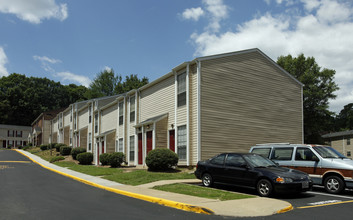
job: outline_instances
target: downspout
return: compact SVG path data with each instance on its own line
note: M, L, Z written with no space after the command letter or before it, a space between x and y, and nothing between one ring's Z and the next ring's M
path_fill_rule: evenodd
M190 137L189 133L190 129L189 126L190 128L189 109L189 75L189 63L187 63L186 74L186 99L187 123L186 129L187 135L186 155L187 157L187 166L191 165L190 164L190 143L189 139Z

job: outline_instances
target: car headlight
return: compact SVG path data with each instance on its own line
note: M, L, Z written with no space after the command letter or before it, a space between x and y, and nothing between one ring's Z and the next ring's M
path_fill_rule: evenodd
M275 181L279 183L292 183L293 181L293 179L292 178L282 177L277 177Z

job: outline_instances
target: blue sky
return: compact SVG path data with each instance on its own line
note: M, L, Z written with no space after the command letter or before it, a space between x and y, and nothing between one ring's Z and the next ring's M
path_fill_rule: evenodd
M337 99L330 102L330 110L338 112L347 104L353 102L353 3L348 0L226 0L171 0L165 1L155 0L0 0L0 77L16 72L29 76L44 77L66 84L73 83L88 86L98 72L110 67L117 73L122 75L137 74L141 77L146 76L152 81L169 72L176 66L195 57L254 48L258 48L276 61L278 56L291 54L295 56L303 52L305 56L314 56L320 66L337 70L335 80L341 89L337 93Z

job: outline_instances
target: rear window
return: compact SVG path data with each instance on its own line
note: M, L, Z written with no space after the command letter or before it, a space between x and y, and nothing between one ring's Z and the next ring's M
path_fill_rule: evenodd
M219 155L215 157L212 159L211 159L210 163L216 165L222 165L224 164L225 154L221 154L223 155Z
M293 152L293 148L274 148L273 151L271 159L276 160L291 160Z
M252 154L253 153L260 155L264 157L269 158L269 156L271 148L256 148L252 150Z

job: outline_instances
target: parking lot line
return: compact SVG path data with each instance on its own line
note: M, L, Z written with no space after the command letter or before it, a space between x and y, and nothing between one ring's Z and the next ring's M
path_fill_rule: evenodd
M323 204L317 205L307 206L297 207L297 209L301 209L312 208L325 206L334 205L348 203L353 203L353 200L348 200L350 201L344 201L332 203Z
M305 192L309 194L314 194L327 196L336 197L349 199L353 199L353 197L351 196L345 196L334 194L323 193L317 192Z
M31 163L31 161L0 161L0 163Z

